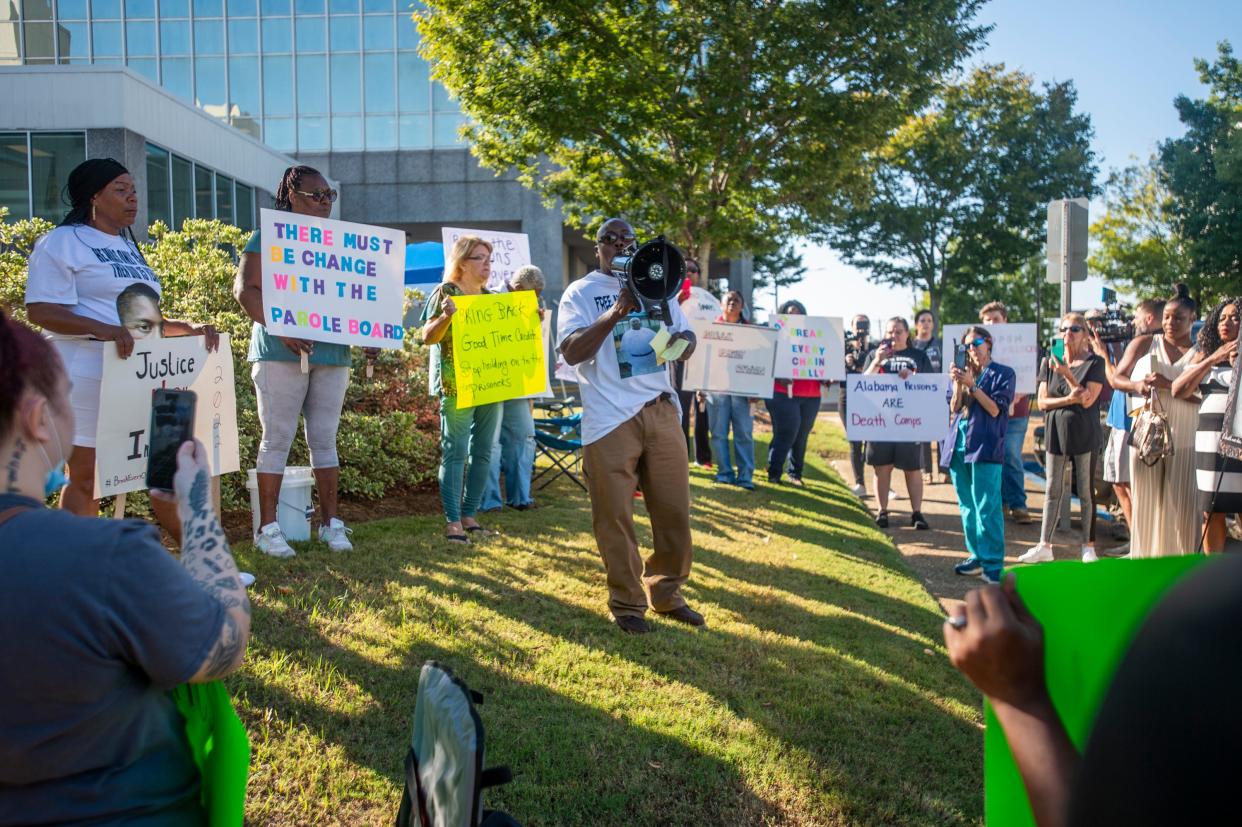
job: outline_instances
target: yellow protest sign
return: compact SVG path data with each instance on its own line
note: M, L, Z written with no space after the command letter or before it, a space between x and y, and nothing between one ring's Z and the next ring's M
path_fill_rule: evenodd
M541 324L536 294L532 290L507 293L458 296L454 298L457 308L452 320L453 354L458 407L469 407L532 395L544 391L548 383Z

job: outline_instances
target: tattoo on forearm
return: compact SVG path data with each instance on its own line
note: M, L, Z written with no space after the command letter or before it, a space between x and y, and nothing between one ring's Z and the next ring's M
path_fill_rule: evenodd
M202 675L208 679L216 679L229 674L232 666L236 661L246 642L236 620L231 614L226 612L224 616L224 625L220 636L208 655Z
M14 493L18 492L18 476L23 456L27 449L22 437L18 436L15 441L12 455L6 466L7 472L7 482L6 493Z
M206 471L199 469L192 486L189 498L191 508L196 512L204 510L206 505L208 481Z

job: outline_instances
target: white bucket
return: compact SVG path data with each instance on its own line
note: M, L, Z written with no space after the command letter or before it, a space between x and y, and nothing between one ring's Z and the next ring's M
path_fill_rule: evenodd
M290 466L285 469L277 505L277 522L288 541L305 541L311 538L310 525L313 509L311 493L314 483L314 476L311 468L302 466ZM260 528L260 511L256 469L248 469L247 488L250 492L252 515L252 536L257 535Z

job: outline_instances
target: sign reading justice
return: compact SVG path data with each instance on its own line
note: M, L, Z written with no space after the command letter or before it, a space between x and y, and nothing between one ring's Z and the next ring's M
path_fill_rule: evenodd
M399 349L404 339L403 323L405 234L399 230L265 209L261 211L262 292L267 330L274 335L356 346Z
M453 298L458 310L453 317L454 370L457 387L457 404L459 409L542 393L549 387L541 322L536 294L529 290L498 294L462 295Z

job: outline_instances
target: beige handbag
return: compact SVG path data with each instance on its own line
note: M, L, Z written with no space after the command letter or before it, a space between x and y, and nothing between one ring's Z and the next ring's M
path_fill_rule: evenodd
M1162 408L1157 392L1153 388L1143 406L1136 415L1130 433L1131 444L1140 460L1149 467L1174 453L1171 430L1168 418Z

